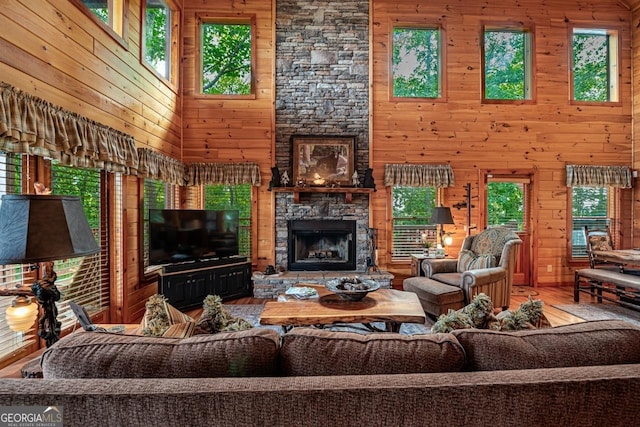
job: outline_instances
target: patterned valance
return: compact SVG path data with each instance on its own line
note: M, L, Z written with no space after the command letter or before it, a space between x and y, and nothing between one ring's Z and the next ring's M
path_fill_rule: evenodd
M257 164L253 163L194 163L187 166L187 185L225 184L226 185L251 184L254 186L259 186L261 182L260 170Z
M138 175L144 178L157 179L168 183L182 186L186 185L185 181L186 167L184 163L176 159L152 150L148 148L138 148L138 154L139 160Z
M446 164L440 165L406 164L385 164L385 186L433 187L449 187L454 186L454 175L451 166Z
M600 187L608 186L622 188L632 188L632 172L630 167L624 166L603 166L581 165L566 165L567 181L567 187L589 186Z
M97 168L113 172L134 173L138 166L138 157L133 137L69 111L63 109L48 102L23 92L4 82L0 82L0 151L41 156L58 160L67 165Z

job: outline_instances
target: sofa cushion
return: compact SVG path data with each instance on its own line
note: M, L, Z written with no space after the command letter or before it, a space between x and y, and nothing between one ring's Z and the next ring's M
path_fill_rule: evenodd
M265 376L273 375L276 370L280 336L276 331L269 329L251 329L245 331L207 335L200 335L184 339L139 336L94 332L78 332L65 337L47 350L42 357L43 378L181 378L204 377Z
M459 253L457 267L457 272L462 273L469 270L489 268L497 266L496 257L492 254L477 255L473 252L467 249L462 249Z
M350 332L336 332L307 328L295 328L284 336L280 353L280 363L281 373L286 376L340 375L395 374L460 371L464 365L465 355L461 346L451 334L404 335L392 333L383 333L361 334Z
M502 254L502 251L506 242L520 238L512 230L504 227L494 227L484 230L474 237L470 248L473 253L480 255L492 254L499 260Z
M149 336L160 336L170 338L184 338L189 337L194 334L196 323L191 317L181 312L170 304L168 302L165 296L160 294L154 294L145 304L146 309L141 324L143 334Z
M464 348L467 358L466 370L502 370L548 368L578 366L640 363L640 327L623 321L613 320L587 322L551 328L510 332L470 329L452 331L452 333Z

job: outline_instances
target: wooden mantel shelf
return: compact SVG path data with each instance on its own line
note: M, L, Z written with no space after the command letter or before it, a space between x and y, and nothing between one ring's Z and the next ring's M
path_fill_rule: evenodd
M308 187L275 187L270 191L277 192L290 192L294 193L294 203L299 204L299 197L300 193L322 193L345 194L345 203L352 203L352 194L366 194L371 193L376 190L373 188L349 187L315 187L312 186Z

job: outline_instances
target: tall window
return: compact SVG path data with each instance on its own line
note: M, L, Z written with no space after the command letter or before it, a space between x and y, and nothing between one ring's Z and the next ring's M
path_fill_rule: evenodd
M442 36L440 27L428 27L422 28L400 26L393 29L392 46L392 97L397 98L439 98L443 96L442 73L442 47L441 42Z
M487 210L488 218L487 222L489 227L500 226L511 228L515 231L522 231L524 224L525 197L524 190L524 184L513 182L488 182L487 187Z
M142 38L142 47L143 51L142 58L150 67L162 77L175 84L177 79L177 67L178 59L177 54L179 13L176 7L170 2L166 0L147 0L143 2L143 17L144 15Z
M119 37L124 39L127 24L126 20L128 4L128 0L70 0L78 7L89 16Z
M206 185L204 191L205 192L204 201L205 209L237 209L239 212L239 254L251 258L251 224L252 190L250 184L242 184L240 185Z
M152 179L145 179L143 191L143 207L141 215L143 219L142 244L143 264L146 269L149 265L149 209L170 209L177 208L179 199L177 186L165 183L163 181Z
M619 55L618 34L616 30L596 28L573 28L572 37L572 64L571 68L572 76L572 101L601 102L618 102L619 98L618 91L618 61Z
M610 225L610 221L608 208L609 202L609 187L571 187L572 221L571 248L571 255L573 259L587 258L586 247L586 242L583 229L585 225L591 228L603 228Z
M95 169L75 168L52 163L51 186L52 194L76 196L81 198L82 204L91 229L101 249L99 253L88 256L56 261L54 267L57 274L56 284L63 297L58 304L59 319L62 323L62 328L69 327L75 324L76 320L75 316L68 305L68 301L73 301L85 307L90 314L94 314L109 308L109 288L110 290L108 255L108 218L100 170Z
M228 20L215 20L200 22L200 86L202 94L213 95L249 95L254 94L253 70L254 64L254 38L255 17L242 19Z
M533 72L532 33L529 29L513 28L494 28L487 25L484 30L483 55L483 100L529 100L533 98L533 89L532 78Z
M392 192L392 222L393 226L392 237L393 250L392 257L393 261L404 261L409 260L412 253L421 253L424 247L425 240L432 244L436 243L436 225L429 224L432 213L436 203L436 191L434 187L393 187Z
M5 360L18 350L35 342L35 337L34 330L23 333L11 331L6 321L5 316L6 310L11 304L15 297L0 297L0 360ZM7 194L20 194L22 174L22 167L20 155L6 154L0 151L0 196ZM28 286L29 284L25 277L28 266L16 265L0 265L0 287L6 289L13 288L20 285Z

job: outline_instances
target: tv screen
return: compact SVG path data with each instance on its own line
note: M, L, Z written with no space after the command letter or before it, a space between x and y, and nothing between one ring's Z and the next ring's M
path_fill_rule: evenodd
M238 239L239 219L239 212L235 210L168 210L150 209L149 214L149 263L153 265L228 257L238 255L239 251Z

